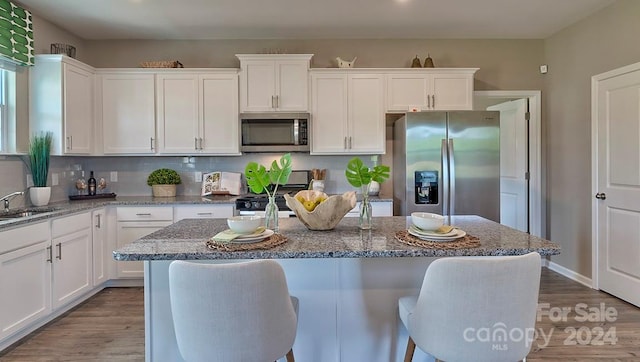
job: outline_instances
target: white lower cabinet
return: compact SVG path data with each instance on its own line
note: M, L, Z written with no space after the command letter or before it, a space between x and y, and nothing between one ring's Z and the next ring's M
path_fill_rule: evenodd
M113 260L113 259L108 250L106 216L106 208L103 208L92 211L91 229L92 233L93 265L93 285L98 286L109 279L109 275L108 260Z
M92 243L92 231L90 227L91 213L87 212L79 214L52 220L53 271L52 298L53 308L56 309L74 300L78 297L87 292L93 287L93 280L92 276L93 266Z
M372 217L393 216L393 203L390 201L381 201L379 202L371 202L372 208ZM344 216L347 217L359 217L359 213L360 207L361 202L357 202L355 207Z
M50 231L48 221L5 231L0 233L0 286L0 341L42 318L47 316L51 311L51 242Z
M173 223L173 207L169 206L165 207L117 207L117 233L116 248L120 248L128 244L149 234L159 230ZM139 261L118 261L116 264L116 274L117 278L142 278L144 275L143 262Z
M232 217L234 214L234 206L231 204L218 204L216 205L198 205L180 206L176 206L174 210L174 221L176 222L183 219L192 218L200 219L225 218Z

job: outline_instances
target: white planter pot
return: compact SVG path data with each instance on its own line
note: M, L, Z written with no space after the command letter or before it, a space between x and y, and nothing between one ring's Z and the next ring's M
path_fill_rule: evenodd
M34 206L45 206L49 204L51 193L51 187L31 187L29 190L29 194L31 202Z
M152 185L152 192L154 197L175 197L176 195L176 185L170 184L168 185Z

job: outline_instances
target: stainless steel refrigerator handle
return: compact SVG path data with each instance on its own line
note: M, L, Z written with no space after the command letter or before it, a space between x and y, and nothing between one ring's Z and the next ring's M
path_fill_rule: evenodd
M441 177L442 189L442 197L440 201L442 204L442 211L443 215L448 215L449 211L449 203L448 199L449 191L449 167L447 155L447 140L442 138L441 143L441 161L442 173Z
M455 169L454 146L453 139L449 139L448 142L449 165L450 187L450 215L455 215L455 198L456 194L455 190L456 182Z

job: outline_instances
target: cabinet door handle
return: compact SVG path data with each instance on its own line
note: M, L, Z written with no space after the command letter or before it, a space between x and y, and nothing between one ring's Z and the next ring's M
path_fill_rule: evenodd
M153 150L154 150L154 138L152 137L150 137L150 149Z
M353 137L349 136L348 141L348 145L349 147L347 148L351 149L352 147L352 138Z
M196 137L194 137L194 149L197 150L198 150L198 138Z
M70 148L72 151L73 147L73 137L71 134L70 139Z
M431 95L432 101L432 106L435 110L435 95Z
M200 145L199 149L200 147L200 150L203 150L203 138L199 138Z
M197 215L200 216L210 216L214 214L211 212L198 212Z
M348 149L347 146L347 137L344 137L344 149Z
M58 249L58 255L55 257L59 260L63 259L62 258L62 247L61 243L59 243L56 245Z
M427 94L427 108L431 108L431 100L430 95Z
M66 149L69 150L71 149L71 145L70 136L67 136L66 139Z
M276 96L272 95L271 99L272 103L271 101L272 105L272 108L275 108L275 97Z
M151 213L136 213L136 216L151 216Z
M101 227L101 215L99 214L95 216L97 217L96 218L97 222L95 226L96 228L100 229Z
M46 259L46 262L52 263L53 258L53 254L52 247L51 245L46 248L48 253L48 259Z
M279 108L279 95L277 95L275 96L276 102L276 107L274 108Z

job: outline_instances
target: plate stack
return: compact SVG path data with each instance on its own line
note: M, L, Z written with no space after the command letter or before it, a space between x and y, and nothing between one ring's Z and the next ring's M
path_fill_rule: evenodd
M453 241L465 236L466 232L457 228L448 225L444 225L444 217L438 214L423 212L413 212L411 215L412 225L407 229L408 233L422 240L430 241L443 242Z

